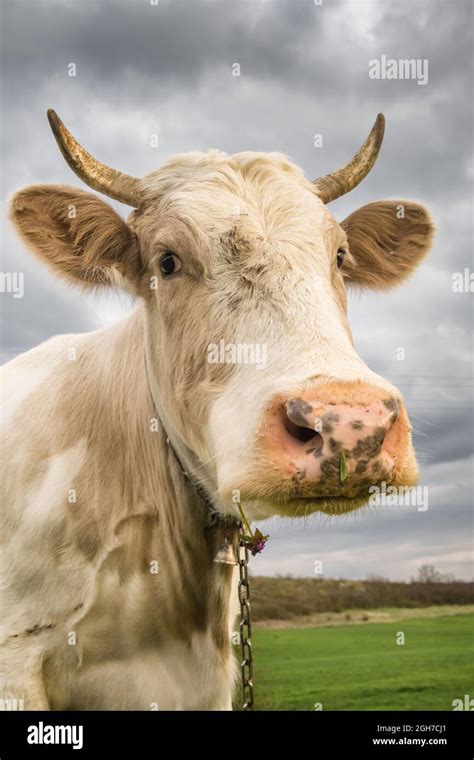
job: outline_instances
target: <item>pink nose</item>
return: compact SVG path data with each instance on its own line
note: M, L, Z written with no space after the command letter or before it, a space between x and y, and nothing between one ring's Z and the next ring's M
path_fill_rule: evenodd
M262 444L278 467L290 474L299 493L310 495L355 495L370 484L390 479L396 462L398 449L402 444L408 426L400 422L401 400L359 382L355 389L342 384L322 385L297 397L276 400L269 410Z

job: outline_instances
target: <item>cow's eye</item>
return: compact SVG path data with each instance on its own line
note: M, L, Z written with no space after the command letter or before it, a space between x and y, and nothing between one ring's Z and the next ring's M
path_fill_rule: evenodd
M337 252L337 268L341 268L344 262L345 257L346 253L344 249L340 248Z
M174 274L180 270L182 266L182 262L177 255L167 250L160 258L160 269L163 276L168 277Z

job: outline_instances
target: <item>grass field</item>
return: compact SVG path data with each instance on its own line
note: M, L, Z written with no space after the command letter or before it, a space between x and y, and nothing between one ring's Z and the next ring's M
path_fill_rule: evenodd
M350 624L330 627L254 630L253 643L255 661L254 674L256 710L315 710L314 703L322 703L323 710L452 710L452 700L468 694L474 697L474 614L457 614L372 624ZM405 634L405 645L397 645L396 639L399 631Z

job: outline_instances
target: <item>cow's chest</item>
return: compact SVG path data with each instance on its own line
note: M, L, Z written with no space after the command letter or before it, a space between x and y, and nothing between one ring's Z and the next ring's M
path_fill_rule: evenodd
M54 646L44 665L45 682L51 706L55 709L117 709L153 710L230 709L235 666L231 651L225 656L217 647L211 630L190 631L185 638L172 634L164 617L163 595L171 592L165 582L159 583L149 559L150 530L147 537L137 534L136 525L120 546L109 555L97 572L92 603L83 607L88 611L69 631L58 631Z

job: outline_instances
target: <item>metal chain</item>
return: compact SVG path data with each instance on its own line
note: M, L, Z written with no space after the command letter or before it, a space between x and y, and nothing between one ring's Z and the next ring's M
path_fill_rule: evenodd
M239 558L238 562L239 570L238 596L240 607L240 637L241 653L242 657L241 662L241 675L243 710L248 711L252 710L254 704L252 642L251 643L252 632L250 612L250 588L248 574L248 565L249 555L247 546L244 540L245 531L241 525L239 537Z

